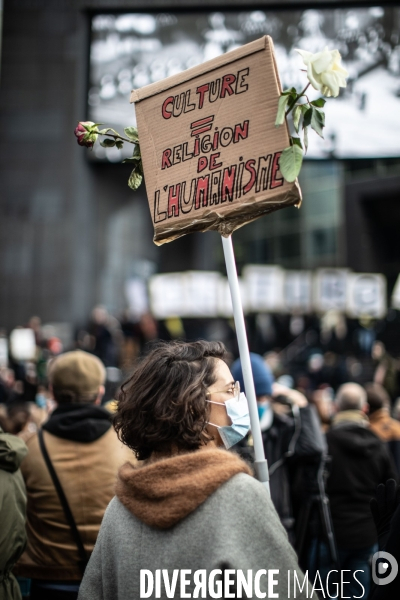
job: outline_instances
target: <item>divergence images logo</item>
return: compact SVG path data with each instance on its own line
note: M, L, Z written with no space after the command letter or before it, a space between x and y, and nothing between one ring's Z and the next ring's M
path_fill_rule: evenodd
M398 573L398 565L397 561L389 552L379 551L373 555L372 564L372 579L376 585L386 585L392 582L396 577Z

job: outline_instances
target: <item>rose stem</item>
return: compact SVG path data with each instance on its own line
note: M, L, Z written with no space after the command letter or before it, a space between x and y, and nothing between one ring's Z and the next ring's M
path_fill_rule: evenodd
M139 141L136 141L130 140L121 136L122 135L116 135L108 133L99 133L98 135L110 136L117 140L118 139L134 144L139 144Z
M291 111L295 105L298 100L303 96L310 85L310 81L305 87L300 94L298 94L292 105L288 109L285 114L286 117Z

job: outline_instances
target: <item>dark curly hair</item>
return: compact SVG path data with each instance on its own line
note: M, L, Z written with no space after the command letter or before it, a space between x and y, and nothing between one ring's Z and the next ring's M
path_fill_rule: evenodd
M173 446L179 450L193 451L213 438L205 431L210 409L206 399L207 389L216 381L215 372L215 358L224 360L226 353L225 346L220 342L197 341L190 343L176 341L174 342L159 342L152 346L148 353L140 359L132 376L122 385L118 400L118 407L113 420L113 424L120 440L134 451L139 460L147 459L153 452L169 452Z

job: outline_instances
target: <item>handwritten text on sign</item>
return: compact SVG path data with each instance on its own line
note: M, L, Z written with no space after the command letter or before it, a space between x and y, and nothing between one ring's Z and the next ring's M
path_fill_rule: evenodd
M166 80L133 93L136 109L147 191L155 229L155 241L168 240L188 232L218 229L225 235L244 223L284 205L294 205L300 198L297 184L287 184L279 173L279 158L283 149L289 144L287 129L273 127L280 92L269 37L258 41Z

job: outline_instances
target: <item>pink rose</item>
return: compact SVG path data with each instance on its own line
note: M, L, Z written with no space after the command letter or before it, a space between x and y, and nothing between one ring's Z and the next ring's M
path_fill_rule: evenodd
M89 148L92 147L97 139L97 128L93 122L87 121L89 122L79 122L77 127L75 128L74 133L77 138L77 141L80 146L84 146Z

